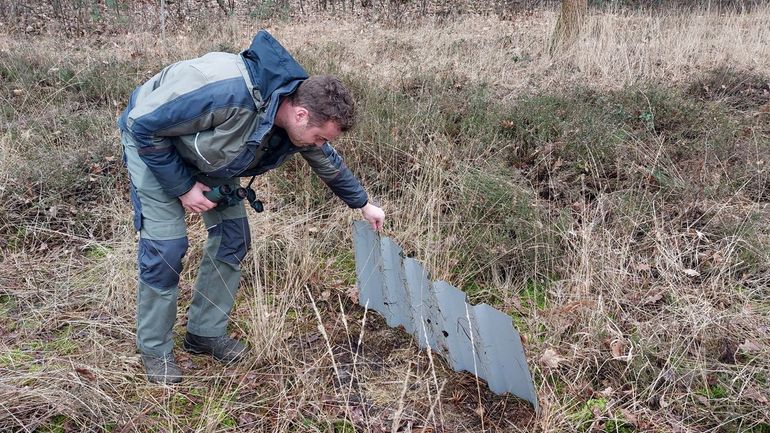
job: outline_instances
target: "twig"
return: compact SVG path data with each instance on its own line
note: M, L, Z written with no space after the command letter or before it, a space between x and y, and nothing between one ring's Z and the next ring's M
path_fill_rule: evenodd
M96 245L103 248L108 249L102 244L92 239L86 238L68 233L50 229L28 225L25 229L35 232L39 232L58 235L80 241L89 245Z
M340 381L340 376L328 335L323 324L321 316L314 299L306 284L304 287L311 301L312 306L315 314L318 321L318 329L324 338L327 348L329 354L331 358L332 366L338 381Z
M432 347L427 343L429 340L424 321L421 321L426 344L426 350L435 387L437 391L436 400L431 399L430 388L431 387L427 386L429 402L431 406L428 417L433 419L434 424L436 424L435 415L435 408L437 404L441 416L442 409L440 402L440 397L444 384L439 388L435 366L435 364L432 355Z
M410 375L411 373L411 362L408 366L406 377L404 379L404 384L398 403L398 408L394 414L393 421L391 428L391 433L397 433L399 428L404 409L405 396L408 389Z
M354 375L357 375L357 360L360 346L361 348L364 333L366 320L368 309L369 300L367 299L361 325L361 329L355 350L353 354L353 371ZM351 380L349 384L349 388L348 392L351 393L352 385L353 381Z

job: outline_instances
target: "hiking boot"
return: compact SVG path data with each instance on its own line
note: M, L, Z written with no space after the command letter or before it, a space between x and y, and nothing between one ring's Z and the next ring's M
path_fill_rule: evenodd
M247 353L247 349L245 345L237 340L225 336L211 337L204 337L195 335L187 332L184 338L183 347L186 351L196 354L209 354L219 361L226 363L231 363L239 361Z
M158 356L147 354L140 354L148 381L163 384L170 384L182 382L182 375L181 371L177 365L173 354L171 353L162 356Z

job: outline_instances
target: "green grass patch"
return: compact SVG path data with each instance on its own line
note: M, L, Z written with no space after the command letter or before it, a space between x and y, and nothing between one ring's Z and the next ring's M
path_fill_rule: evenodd
M636 427L627 420L617 414L616 414L614 418L607 420L604 426L604 433L632 433L636 431Z
M27 370L34 361L34 357L24 350L16 348L9 349L0 354L0 367L15 370Z
M9 294L0 294L0 313L6 313L9 311L13 310L16 305L16 298Z
M589 428L597 416L602 416L607 410L608 401L604 398L600 398L598 399L589 399L577 407L577 410L573 413L569 414L567 417L576 427L578 432L584 432Z
M38 431L42 433L65 433L70 430L68 425L70 418L65 415L55 415L48 420L45 424L40 427Z
M73 338L73 334L74 328L70 325L66 325L59 329L54 333L54 337L46 343L44 351L48 352L52 352L62 356L72 355L77 353L80 347Z
M291 431L294 432L317 432L319 433L327 431L326 426L322 423L316 420L307 417L303 417L300 421L292 426Z
M709 399L723 399L728 397L730 393L728 389L718 384L714 384L707 387L701 388L696 391L696 393Z
M533 308L540 310L544 310L547 306L547 296L549 284L548 280L542 279L529 278L526 281L519 295L521 300L522 304L526 304Z
M343 284L350 286L355 285L357 280L356 277L356 268L355 257L353 251L349 249L347 249L334 256L333 268L336 277L341 279Z
M357 430L354 425L350 422L346 420L340 420L332 422L333 433L357 433Z
M206 426L212 424L224 429L231 429L236 427L237 421L234 416L229 413L227 406L235 400L237 390L188 388L181 390L168 398L166 405L168 412L188 425Z
M112 248L101 244L92 244L87 247L85 251L85 257L92 260L97 261L103 260L107 258L110 253L112 252Z
M763 422L758 424L751 427L749 431L751 433L770 433L770 424Z

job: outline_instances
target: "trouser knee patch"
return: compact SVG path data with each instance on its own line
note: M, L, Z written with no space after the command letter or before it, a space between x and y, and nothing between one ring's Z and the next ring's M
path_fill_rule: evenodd
M220 244L216 256L218 260L234 265L238 265L242 262L250 248L251 241L247 218L232 219L224 220L221 223L209 230L209 236L221 236Z
M139 275L141 280L152 287L164 289L176 287L179 281L179 277L182 270L182 260L188 247L188 241L186 237L184 238L169 240L162 240L140 239L138 251Z

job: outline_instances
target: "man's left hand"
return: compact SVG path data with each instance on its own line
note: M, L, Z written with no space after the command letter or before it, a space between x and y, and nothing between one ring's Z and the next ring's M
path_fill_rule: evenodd
M380 208L368 202L361 210L364 219L370 223L372 227L375 231L381 231L383 224L385 215L384 211Z

